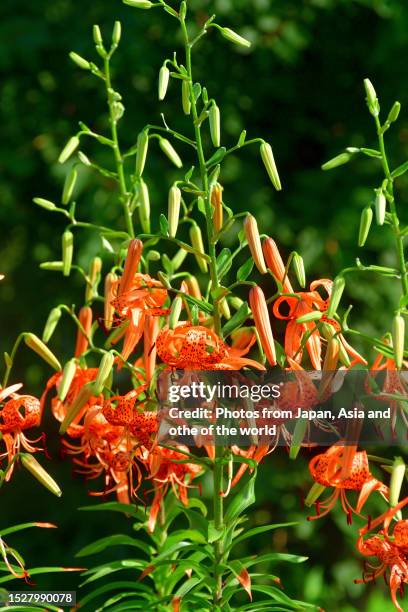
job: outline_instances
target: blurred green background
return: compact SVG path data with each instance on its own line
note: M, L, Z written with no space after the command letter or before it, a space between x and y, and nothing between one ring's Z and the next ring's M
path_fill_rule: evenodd
M309 280L330 276L359 256L363 262L393 263L393 242L386 230L373 230L366 248L358 254L356 239L361 209L369 202L382 177L378 163L360 157L351 164L326 174L319 166L347 145L375 147L375 131L364 102L363 77L372 79L385 114L397 98L402 104L401 118L387 135L391 163L396 166L408 158L408 124L407 103L408 3L404 0L190 0L191 11L198 23L216 11L219 22L240 32L254 43L250 51L233 48L213 31L201 42L194 60L195 78L205 83L221 108L224 141L233 145L244 127L250 136L261 136L272 144L284 189L277 195L269 183L255 147L227 160L221 179L225 188L224 199L235 211L248 209L257 215L263 231L277 239L286 254L295 247L304 256ZM91 30L97 22L108 38L115 19L123 23L123 40L113 62L115 87L123 94L126 114L119 127L124 147L133 145L140 130L148 122L159 123L162 111L171 126L189 130L181 109L178 83L172 82L165 104L157 102L157 75L164 58L181 47L173 21L158 11L135 11L115 0L76 1L72 0L3 0L0 9L0 225L0 271L7 275L0 287L1 330L0 349L9 351L16 335L25 329L40 333L50 308L61 302L80 304L83 289L80 279L39 270L40 261L59 259L63 219L31 204L34 195L58 202L67 168L57 165L58 153L81 119L98 132L106 129L106 109L100 84L69 61L68 52L73 50L96 62ZM266 460L258 484L258 504L250 518L254 523L279 520L301 520L298 529L276 533L274 547L310 556L308 565L278 569L287 593L318 603L327 610L378 612L392 609L384 585L375 588L355 586L352 579L361 574L361 563L342 515L333 515L320 524L305 523L300 498L307 488L307 454L291 467L289 483L286 452L282 449ZM82 481L70 477L70 467L61 461L57 471L64 490L63 501L55 501L21 473L16 474L15 485L1 490L0 525L33 519L57 521L59 531L14 538L13 543L22 549L29 564L74 563L74 553L87 542L125 526L119 517L80 515L75 508L89 501ZM366 332L387 332L397 291L395 283L357 275L347 285L347 299L355 305L351 322ZM111 182L82 170L78 192L78 217L104 224L121 224L117 200ZM151 157L146 174L152 196L153 222L166 207L167 189L176 175L157 150ZM24 379L28 392L39 393L49 372L22 350L14 380ZM79 258L85 266L101 246L93 234L81 235ZM62 360L72 352L74 335L57 335L53 347ZM407 221L408 178L398 179L401 218ZM57 588L77 582L72 578L43 578L38 585ZM82 147L101 163L107 163L103 152L90 143ZM58 455L55 424L49 423L51 453ZM253 551L272 544L264 541L250 543ZM189 152L178 145L182 157Z

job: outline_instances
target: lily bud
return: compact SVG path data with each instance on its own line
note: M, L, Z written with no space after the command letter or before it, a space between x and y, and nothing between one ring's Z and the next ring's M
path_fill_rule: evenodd
M187 251L181 248L177 252L171 260L172 268L176 271L179 269L187 255Z
M198 300L202 300L202 295L197 278L192 275L190 275L184 279L188 289L188 294L194 297Z
M123 0L124 4L128 5L135 8L144 9L148 9L152 8L153 4L150 0Z
M364 85L366 93L366 99L367 103L370 113L374 116L378 116L380 108L376 92L370 80L367 77L364 81Z
M71 155L72 155L79 145L80 141L80 139L76 136L72 136L69 140L61 152L58 159L58 162L62 164L63 163L68 160Z
M382 226L385 220L386 206L386 198L382 190L378 190L375 201L375 205L376 221L378 225Z
M238 45L239 46L245 47L247 48L251 46L251 42L238 34L230 28L222 27L220 31L223 37L231 42Z
M51 351L35 334L31 333L26 333L24 337L25 344L53 368L58 371L61 370L61 365L59 361L55 355Z
M214 208L213 217L213 224L214 228L217 233L221 231L223 224L223 212L222 193L223 189L221 185L217 182L213 187L211 191L211 203Z
M215 147L220 147L220 111L217 105L213 103L210 108L209 113L209 119L210 131L212 143Z
M91 331L92 323L92 309L88 306L83 306L80 311L78 318L81 325L84 331L78 328L77 335L75 353L75 357L79 357L87 350L89 342L89 336Z
M123 272L118 293L118 295L121 295L129 290L131 286L135 274L136 274L140 261L143 249L143 243L138 239L133 239L129 244Z
M113 322L114 312L114 308L111 302L115 298L114 292L114 288L116 285L117 278L116 274L112 273L108 273L105 278L104 289L104 324L106 329L111 329Z
M293 289L289 279L285 273L285 266L275 241L271 238L266 238L263 243L263 251L265 260L268 267L272 273L282 285L283 291L285 293L293 293Z
M227 301L226 298L224 298L219 302L219 306L221 314L228 320L231 318L231 314L229 306Z
M122 29L121 28L121 22L119 21L115 21L113 30L112 35L112 44L116 47L118 46L119 42L120 42Z
M296 320L297 323L300 324L318 320L323 316L323 313L319 311L313 311L299 317Z
M329 306L327 312L327 317L332 318L337 311L340 302L345 286L345 280L343 276L337 276L333 283L332 289Z
M136 175L141 176L143 172L145 165L148 148L149 140L148 130L144 130L139 133L137 140L136 166Z
M351 153L347 152L343 152L328 161L321 166L322 170L330 170L345 164L349 162L351 159L353 155Z
M164 272L160 271L157 274L158 279L161 283L166 289L172 289L171 284L168 277Z
M52 336L61 317L62 313L61 308L57 307L51 310L47 319L42 336L43 343L48 343L48 342Z
M164 138L160 138L159 145L162 150L169 159L177 168L181 168L183 164L181 159L178 154L174 148L168 140Z
M260 154L266 169L269 177L273 185L278 192L282 189L281 184L276 165L273 154L272 149L269 143L263 142L260 147Z
M85 59L76 53L75 52L71 52L70 51L69 56L74 63L80 68L85 70L89 70L91 67L90 62L89 62Z
M360 220L359 235L358 242L358 246L360 247L364 246L369 233L372 221L373 215L372 207L368 206L363 209Z
M77 178L77 171L75 165L68 174L65 180L64 185L62 197L62 203L66 205L71 199L76 182Z
M61 434L65 434L69 426L78 415L88 402L94 394L94 386L93 382L91 382L86 384L82 387L73 404L69 408L65 417L60 427L59 432Z
M237 296L233 296L229 298L229 301L231 305L235 310L239 310L244 303L244 301L240 298Z
M61 261L54 261L50 262L44 262L40 264L40 269L42 269L52 271L62 271L63 269L63 262Z
M169 82L170 72L166 65L163 65L160 70L159 74L158 89L158 96L159 100L163 100L165 97L167 90Z
M393 320L392 333L394 353L395 357L395 361L397 368L401 368L402 366L404 354L405 336L405 320L400 314L396 314Z
M78 157L82 164L88 167L92 166L92 163L90 159L81 151L78 152Z
M189 115L191 110L190 93L189 87L189 83L188 81L183 79L182 82L182 102L183 112L187 115Z
M58 387L58 399L63 402L65 400L77 370L77 363L75 359L70 359L65 365L63 371L61 381Z
M93 24L93 39L96 46L103 46L103 41L99 25L95 24L94 26Z
M293 265L297 279L301 288L305 288L306 284L306 278L305 273L304 262L302 256L295 252L293 258Z
M335 337L328 340L323 367L323 371L332 371L336 370L339 358L340 344L339 340Z
M28 453L21 453L20 456L21 462L24 468L28 471L46 488L52 493L58 497L61 497L62 493L61 489L56 482L50 475L41 465L35 458L34 456Z
M400 112L401 106L400 102L396 101L393 105L391 109L387 118L387 123L391 123L395 122L398 118Z
M99 283L100 278L100 274L102 267L102 261L100 257L94 257L91 262L89 271L88 280L86 287L85 294L85 301L87 302L94 298L97 294L97 287Z
M190 237L191 243L193 247L198 253L194 253L196 259L200 269L203 272L207 272L207 261L202 257L200 257L199 253L205 254L201 229L198 224L194 224L190 226Z
M326 487L316 482L312 485L312 486L307 496L306 497L304 502L306 507L311 507L318 499L323 493L325 491Z
M181 297L177 296L173 301L171 307L169 317L169 327L170 329L174 329L176 327L180 317L181 312L183 305L183 301Z
M249 293L249 302L256 328L257 329L262 347L269 362L272 366L276 365L276 353L268 309L264 294L260 287L252 287Z
M265 274L267 271L262 249L262 248L257 222L254 216L248 214L245 219L244 224L244 229L246 238L253 258L258 269L261 274Z
M52 211L57 209L56 205L52 202L48 200L42 198L36 197L37 198L33 198L33 202L39 206L47 210L48 210Z
M401 457L396 457L393 464L392 469L390 482L389 497L389 501L390 507L394 507L398 504L401 491L404 480L405 479L406 467L405 463Z
M147 185L142 178L140 178L139 201L140 202L139 209L139 217L142 228L145 233L150 233L150 202L149 193Z
M63 272L63 276L69 276L71 269L73 254L73 243L74 237L71 231L67 230L62 234L62 250Z
M103 391L104 385L110 374L112 370L115 358L113 352L108 352L103 355L100 363L97 375L95 379L94 386L94 395L100 395Z
M181 192L177 185L173 185L169 190L168 203L168 229L170 237L175 237L177 230L179 219L181 200Z

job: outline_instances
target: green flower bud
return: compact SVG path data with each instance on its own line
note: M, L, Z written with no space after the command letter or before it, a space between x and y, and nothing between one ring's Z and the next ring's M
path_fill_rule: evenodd
M199 253L205 254L203 242L202 233L200 228L198 224L194 224L190 226L190 238L193 248L199 252L194 254L200 269L203 272L207 272L207 262L204 258L200 257Z
M401 457L396 457L393 463L390 482L389 495L389 503L390 507L394 507L398 504L402 487L404 481L406 469L406 465Z
M179 296L177 296L173 301L171 307L169 317L169 327L170 329L174 329L178 323L183 305L183 299Z
M169 159L177 168L181 168L183 164L182 163L181 159L170 142L164 138L160 138L159 142L159 146Z
M337 276L333 283L331 295L330 300L329 307L327 311L327 317L332 318L337 311L340 302L345 286L345 280L343 276Z
M164 288L171 289L172 287L167 275L164 272L160 271L157 274L157 276Z
M405 338L405 320L400 314L396 314L393 320L392 331L393 344L396 366L397 364L397 368L401 368L403 363L404 352Z
M124 4L128 5L135 8L144 9L148 9L152 8L153 4L150 0L123 0Z
M180 208L181 200L181 192L177 185L173 185L169 190L168 203L168 229L170 237L175 237L177 230L179 219Z
M61 370L61 364L55 356L45 344L35 334L31 333L27 333L24 337L25 344L45 361L52 367L56 370Z
M152 250L151 250L147 253L146 258L149 261L159 261L161 257L161 255L158 251Z
M77 363L75 359L70 359L65 365L63 371L61 381L58 387L58 397L60 401L64 401L67 395L77 370Z
M40 264L40 269L42 269L52 271L63 271L63 262L61 261L53 261L51 262L44 262Z
M115 21L112 36L112 44L116 47L119 43L121 38L121 34L122 30L120 21Z
M53 211L57 208L55 204L52 202L48 200L42 198L36 197L37 198L33 198L33 202L39 206L47 210Z
M367 104L370 112L373 116L378 116L380 108L376 92L370 80L367 77L364 81L364 88L365 86Z
M304 263L302 256L295 252L293 258L293 265L297 279L301 288L305 288L306 284L306 279Z
M77 178L77 171L75 165L71 170L66 177L64 184L63 192L62 197L62 202L64 205L68 204L71 199L76 182Z
M93 39L96 46L103 46L103 41L99 25L95 24L93 26Z
M72 232L66 229L62 236L62 250L63 272L64 276L69 276L71 268L73 255L73 250L74 238Z
M247 48L251 46L251 42L239 35L231 29L230 28L222 27L220 30L223 37L231 42L238 45L239 46L245 47Z
M90 167L92 164L89 158L81 151L78 152L78 157L82 164L83 164L86 166Z
M113 352L109 352L104 354L101 360L96 378L94 384L94 391L95 395L100 395L103 391L104 385L110 374L112 370L115 358Z
M220 147L220 111L217 105L215 103L211 105L209 112L209 121L211 137L214 147Z
M323 315L323 313L319 311L313 311L301 316L300 317L296 319L296 323L302 324L305 323L320 320Z
M159 100L163 100L165 97L167 90L169 82L170 72L166 65L163 65L160 70L159 74L158 87L158 96Z
M61 308L57 307L51 310L47 319L42 336L43 342L48 343L51 337L54 332L59 321L61 317L62 313Z
M145 165L148 148L149 141L148 130L144 130L139 133L137 140L136 166L136 175L141 176L143 172Z
M376 221L378 225L382 226L385 220L386 206L386 198L382 190L378 190L375 201L375 205Z
M58 497L61 497L62 493L61 489L55 481L49 474L40 464L33 455L26 453L21 453L20 456L21 462L24 468L28 471L46 488L52 493Z
M398 118L400 112L401 106L400 102L396 101L393 105L391 109L387 118L387 123L391 123L395 122Z
M316 502L326 489L326 487L316 482L312 485L312 486L307 495L304 502L306 507L310 507Z
M358 247L363 247L365 243L371 226L373 215L372 207L368 206L363 209L361 214L359 232L358 243Z
M236 296L233 296L229 298L229 301L231 305L235 310L239 310L244 303L242 299Z
M260 147L260 154L270 179L273 185L277 191L280 191L282 187L276 166L271 146L267 143L263 142Z
M85 301L87 302L96 297L98 284L101 278L100 274L102 269L102 261L100 257L94 257L91 261L89 270L88 281L86 286L85 295Z
M186 80L182 80L182 104L183 110L186 115L189 115L191 110L190 93L189 86L189 82Z
M150 233L150 203L148 187L141 177L140 181L139 192L139 217L142 228L145 233Z
M177 252L172 259L171 262L173 270L176 271L179 269L187 255L187 251L181 248Z
M77 136L72 136L69 140L61 152L58 159L58 162L62 164L63 163L69 159L69 158L77 148L79 146L80 140Z
M71 52L70 51L69 56L74 63L80 68L86 70L90 70L91 68L91 64L85 59L76 53L75 52Z
M325 163L321 166L322 170L330 170L342 165L343 165L349 162L353 155L353 153L347 152L343 152Z
M72 422L82 409L88 402L90 398L94 395L94 386L93 382L91 382L86 384L82 387L73 404L69 408L65 417L60 427L59 432L60 434L64 434Z

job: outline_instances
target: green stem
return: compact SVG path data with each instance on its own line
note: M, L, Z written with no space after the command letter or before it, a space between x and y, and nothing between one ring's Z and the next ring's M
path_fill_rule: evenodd
M127 231L132 238L135 236L129 204L129 198L123 164L123 157L120 149L117 128L117 121L115 117L114 108L113 90L111 85L110 64L110 56L108 55L104 61L105 79L106 88L109 111L109 119L111 130L111 135L113 143L114 143L113 148L117 171L120 191Z
M4 377L2 383L2 385L3 389L7 385L11 371L13 366L16 353L19 346L24 337L26 332L23 332L17 337L10 355L10 363L7 365Z

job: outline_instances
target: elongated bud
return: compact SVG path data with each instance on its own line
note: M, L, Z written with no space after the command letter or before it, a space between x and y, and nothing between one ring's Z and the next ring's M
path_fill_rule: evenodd
M93 382L91 382L86 384L82 387L73 404L69 408L65 417L60 427L59 432L61 434L65 434L69 426L80 413L94 394L94 386Z
M330 170L345 164L349 162L353 155L352 154L347 152L343 152L326 162L321 166L322 170Z
M88 157L81 151L78 152L78 157L81 163L86 166L89 167L93 166L92 165L92 163Z
M66 205L71 199L75 186L77 178L77 171L75 165L68 174L65 180L64 185L62 197L62 203Z
M293 256L293 265L297 279L301 288L305 288L306 284L306 277L305 273L304 262L302 256L295 252Z
M122 29L120 21L115 21L113 30L112 35L112 44L116 47L118 46L119 42L120 42Z
M87 350L89 342L89 338L91 330L92 324L92 309L88 306L83 306L80 311L78 318L81 325L84 331L79 328L78 327L77 334L75 353L75 357L79 357Z
M405 320L400 314L396 314L393 320L392 335L394 352L397 369L402 367L404 353L405 335Z
M319 311L313 311L308 313L297 318L296 321L297 323L301 324L305 323L320 320L323 315L323 313Z
M326 489L326 487L316 482L312 485L312 486L307 495L304 502L306 507L310 507L316 502Z
M160 271L157 274L157 276L162 285L167 289L172 289L171 284L168 277L164 272Z
M400 112L401 106L400 102L396 101L393 105L391 109L387 118L387 123L391 123L395 122L398 118Z
M89 62L78 54L74 52L69 52L69 56L74 63L80 68L85 70L89 70L91 67L90 62Z
M61 365L58 359L44 343L42 340L32 333L27 333L24 337L25 344L38 355L53 368L58 371L61 370Z
M342 336L340 341L339 339L339 359L341 363L347 367L350 367L351 363L347 352L342 342L344 340ZM329 341L336 336L336 332L335 328L331 325L327 323L322 323L321 326L322 335Z
M370 113L374 116L378 116L380 108L376 92L370 80L367 77L364 81L364 85L366 93L366 99L367 103Z
M181 168L183 164L181 159L178 154L174 148L168 140L164 138L160 138L159 145L162 150L169 159L177 168Z
M148 148L149 140L148 130L144 130L139 133L137 140L136 168L136 175L141 176L143 172L145 165Z
M139 198L139 217L142 228L145 233L150 233L150 204L149 191L147 185L144 180L140 177Z
M239 310L244 303L242 299L237 296L233 296L229 298L229 301L231 305L235 310Z
M165 97L167 92L169 81L170 72L166 65L163 65L160 70L159 74L158 87L158 96L159 100L163 100Z
M189 82L186 80L182 80L182 102L183 112L187 115L189 115L191 110L190 93L189 86Z
M148 9L152 8L153 4L150 0L123 0L124 4L128 5L135 8L144 9Z
M272 366L276 365L276 354L274 342L269 315L267 305L263 291L260 287L254 287L250 289L249 297L249 301L256 329L257 329L262 347L269 362Z
M188 289L188 294L194 297L198 300L202 300L202 295L199 284L197 279L194 275L190 275L184 279Z
M260 151L261 157L267 171L269 177L273 185L278 192L282 189L280 180L276 165L273 154L272 149L269 143L263 142L260 147Z
M56 482L50 475L41 465L35 458L33 455L26 453L21 453L20 456L21 462L24 468L28 471L46 488L52 493L58 497L61 497L62 493L61 489Z
M183 305L183 301L181 297L177 296L173 301L171 307L169 317L169 325L170 329L174 329L176 326L179 320Z
M129 244L124 269L119 288L118 295L121 295L130 289L135 274L136 274L140 261L143 249L143 243L138 239L133 239Z
M328 340L323 367L323 371L332 371L336 370L339 359L340 348L340 344L339 340L335 337Z
M364 246L369 233L372 221L373 215L372 207L368 206L363 209L361 216L360 221L358 242L358 246L360 247Z
M115 358L113 352L109 352L104 354L101 360L96 378L94 384L94 394L97 395L102 394L105 383L109 376L112 370Z
M228 320L231 318L231 314L229 306L227 301L226 298L224 298L219 302L219 306L221 314Z
M289 279L285 273L285 266L275 241L271 238L266 238L263 243L263 251L265 260L268 267L272 273L282 285L283 291L285 293L293 293L293 289Z
M63 271L63 262L61 261L53 261L51 262L44 262L40 264L40 269L42 269L52 271Z
M217 105L213 103L210 108L209 113L209 119L210 131L212 143L215 147L220 147L221 136L220 135L220 111Z
M221 231L223 224L223 210L222 195L223 189L221 185L217 182L213 187L211 191L211 203L214 208L213 217L213 222L214 228L217 233Z
M336 313L345 287L345 280L343 276L337 276L333 283L330 300L329 306L327 312L327 317L332 317Z
M398 504L403 483L405 478L406 468L405 463L401 457L396 457L393 463L390 482L389 495L389 503L390 507L394 507Z
M70 359L65 365L63 371L61 381L58 387L58 396L59 400L63 402L65 400L74 378L77 370L77 363L75 359Z
M62 312L60 308L56 307L51 310L47 319L42 336L43 342L48 343L51 337L54 332L59 321L61 317Z
M375 201L375 205L376 221L378 225L382 226L385 220L386 206L386 198L382 190L378 190Z
M184 261L187 255L187 251L181 248L177 252L174 256L171 261L174 271L177 271L180 267Z
M100 257L94 257L91 262L89 271L88 280L86 287L85 294L85 301L87 302L91 300L97 296L97 289L100 279L100 275L102 267L102 261Z
M79 145L80 141L79 137L75 136L74 136L69 139L69 140L61 152L58 159L58 162L62 164L63 163L68 160L77 148Z
M93 39L96 46L103 46L103 41L99 25L95 24L94 26L93 24Z
M179 219L181 200L181 192L177 185L173 185L169 190L168 203L168 229L170 237L175 237L177 230Z
M67 230L62 234L62 250L63 272L64 276L69 276L71 269L73 254L73 243L74 237L71 231Z
M114 287L116 287L117 276L113 273L108 273L105 278L104 289L104 324L106 329L111 329L113 323L114 313L114 308L111 301L115 298L114 291Z
M159 317L153 316L149 316L145 318L144 331L144 362L146 377L146 382L150 383L155 371L157 351L156 346L156 342L160 327Z
M222 27L220 30L223 37L231 42L240 46L248 48L251 46L251 42L238 34L230 28Z
M190 226L190 238L193 248L199 252L194 254L200 269L203 273L207 271L207 262L204 258L200 257L199 253L205 254L203 242L202 233L200 228L198 224L194 224Z
M52 211L57 209L56 205L52 202L48 200L42 198L36 197L37 198L33 198L33 202L37 205L47 210L48 210Z
M250 250L255 263L258 269L261 274L265 274L267 270L263 254L261 242L256 219L250 214L248 214L245 219L244 224L244 228L245 234L248 244Z

